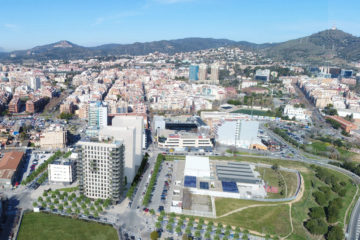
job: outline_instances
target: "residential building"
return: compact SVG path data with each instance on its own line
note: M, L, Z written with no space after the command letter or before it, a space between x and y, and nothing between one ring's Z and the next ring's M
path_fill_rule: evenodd
M67 141L67 132L62 126L56 125L51 125L50 127L41 133L40 138L40 147L46 149L61 149L66 147Z
M310 114L304 109L300 107L297 108L292 105L288 104L287 104L284 109L284 115L289 117L290 119L294 118L297 120L310 120Z
M189 81L198 81L199 79L199 66L197 65L190 65L189 70Z
M16 113L20 112L21 106L21 101L19 97L18 96L14 96L10 102L9 103L8 107L9 113Z
M107 123L108 121L108 112L107 105L105 102L97 101L96 102L92 102L89 104L88 121L88 126L90 127L94 127L101 128L108 125Z
M41 85L40 78L38 77L31 77L29 81L30 81L30 85L29 83L31 89L36 90L40 89Z
M214 83L215 84L219 82L219 64L215 63L211 65L211 72L210 79L211 83Z
M90 142L82 141L78 142L78 150L77 175L79 182L79 187L80 193L85 195L86 197L94 199L110 199L115 202L119 201L124 189L124 161L125 147L123 142L115 140L111 142Z
M199 81L204 82L207 78L207 65L205 64L200 64L199 67Z
M16 182L17 179L21 173L22 165L23 165L24 153L22 152L6 152L2 158L0 160L0 188L9 188L13 186Z

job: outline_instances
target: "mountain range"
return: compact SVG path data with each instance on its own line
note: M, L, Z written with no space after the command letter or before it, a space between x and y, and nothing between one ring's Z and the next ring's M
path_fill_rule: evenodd
M236 41L225 39L201 38L189 38L173 40L165 40L141 43L137 42L132 44L107 44L94 47L85 47L77 45L68 41L60 41L55 43L36 47L27 50L15 51L5 53L0 51L0 60L5 61L39 60L60 59L66 60L84 58L126 55L143 55L154 52L159 52L171 54L179 52L187 52L222 47L239 47L245 50L250 50L262 53L266 56L279 60L283 60L305 62L323 62L331 60L350 61L360 61L360 38L336 29L332 29L319 32L306 37L296 39L278 43L270 43L258 44L245 41Z

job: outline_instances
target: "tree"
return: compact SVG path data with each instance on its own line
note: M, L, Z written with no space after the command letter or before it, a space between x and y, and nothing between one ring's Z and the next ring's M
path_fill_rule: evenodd
M330 230L327 235L327 240L340 240L345 239L343 231L341 227L337 226L332 226Z
M53 211L55 207L53 206L55 205L50 205L50 209Z
M325 213L323 208L321 207L312 207L314 208L310 208L310 211L309 216L312 218L321 218L325 217Z
M211 233L208 231L207 231L204 236L206 240L207 239L210 239L211 237Z
M195 237L198 238L200 238L201 234L199 230L198 229L195 233Z
M160 229L162 225L161 222L157 221L159 222L156 222L155 227L158 229Z
M279 170L279 165L276 163L271 166L272 170L277 171Z
M62 204L59 204L58 209L61 211L63 211L64 207Z
M156 231L152 231L154 232L151 232L150 236L151 240L155 240L159 238L158 232Z
M175 232L176 230L176 232L179 236L181 233L181 227L179 226L177 226Z
M191 234L191 228L189 227L187 227L185 231L186 234L189 235Z
M38 205L36 201L34 202L33 203L33 207L37 207Z
M173 225L170 223L168 223L166 227L167 231L172 232L173 228Z
M322 235L326 233L328 229L328 227L324 220L320 219L311 219L305 223L305 227L309 230L310 233L318 235Z
M99 214L96 210L94 213L94 217L97 218L99 217Z
M38 197L38 201L41 202L43 201L43 199L40 195L40 197Z
M41 206L43 207L41 208L46 208L47 205L46 202L42 202Z
M72 209L71 208L67 208L66 211L67 214L71 214L72 213Z
M72 207L76 208L77 206L76 202L74 202L76 201L72 202L71 206L72 204Z
M98 206L97 209L97 211L102 212L103 212L103 208L100 206Z
M77 207L75 210L76 215L77 214L80 214L80 209Z
M54 201L55 204L58 204L59 203L59 199L56 198Z
M90 215L89 211L90 210L86 209L85 208L84 213L86 216Z

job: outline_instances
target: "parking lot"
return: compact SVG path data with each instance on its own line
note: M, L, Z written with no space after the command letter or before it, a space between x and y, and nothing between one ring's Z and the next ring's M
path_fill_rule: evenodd
M38 166L39 166L46 161L49 157L53 155L53 153L49 152L48 153L40 152L34 152L29 156L27 157L27 161L24 165L25 169L24 173L23 178L24 179L29 175L35 170L36 170Z
M159 206L160 206L164 207L167 203L168 199L169 189L172 182L173 170L173 162L165 161L164 163L163 161L157 180L154 191L153 190L151 203L149 205L149 209L159 210Z

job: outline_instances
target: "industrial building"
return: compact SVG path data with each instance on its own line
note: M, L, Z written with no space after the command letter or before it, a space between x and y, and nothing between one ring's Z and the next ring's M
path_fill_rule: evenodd
M253 149L261 149L266 150L266 146L263 145L258 137L259 122L255 121L245 120L222 120L215 128L216 142L223 145L228 146L233 146L238 148Z
M24 154L23 152L6 152L2 158L0 160L0 188L10 188L15 184L21 170L23 164Z

